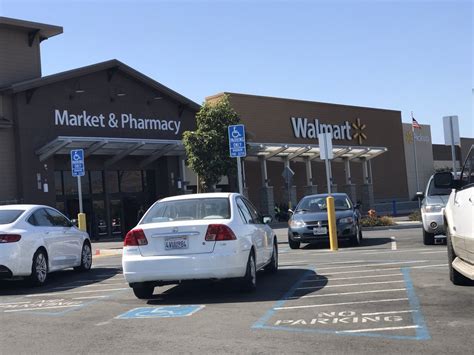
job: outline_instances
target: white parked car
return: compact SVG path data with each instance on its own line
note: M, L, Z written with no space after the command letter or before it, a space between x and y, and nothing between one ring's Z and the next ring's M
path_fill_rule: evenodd
M443 188L453 188L444 211L444 220L447 237L447 241L448 257L451 281L457 285L461 285L472 284L474 279L474 145L473 145L464 164L459 180L453 178L452 173L437 173L434 178L436 187Z
M169 197L158 201L146 212L136 227L127 233L124 242L122 263L124 276L137 298L150 298L156 286L177 283L184 280L239 278L243 288L250 291L256 289L257 279L257 271L264 268L271 272L276 272L278 268L278 252L276 235L267 224L271 221L271 217L262 217L245 197L236 193L207 193Z
M54 271L72 267L77 270L84 271L90 269L92 264L92 256L90 240L88 234L76 228L71 221L55 209L46 206L34 205L6 205L0 207L0 278L7 279L18 277L28 277L34 285L41 285L46 282L48 273Z

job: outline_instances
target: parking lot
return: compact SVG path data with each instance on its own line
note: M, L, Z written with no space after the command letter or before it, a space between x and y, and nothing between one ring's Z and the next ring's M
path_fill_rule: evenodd
M338 252L330 252L324 244L305 246L298 250L290 250L286 241L286 229L277 229L280 253L279 272L274 275L258 273L258 290L251 294L241 293L234 282L192 282L155 289L155 296L148 301L136 299L121 276L120 255L103 255L95 257L92 272L83 274L67 271L52 274L47 286L39 289L31 288L21 281L1 282L0 307L2 325L0 353L128 353L132 352L179 353L194 352L211 353L362 353L373 352L408 353L471 353L473 343L464 341L472 338L474 301L474 287L455 287L449 280L445 245L423 246L420 229L366 231L361 247L351 247L343 243Z

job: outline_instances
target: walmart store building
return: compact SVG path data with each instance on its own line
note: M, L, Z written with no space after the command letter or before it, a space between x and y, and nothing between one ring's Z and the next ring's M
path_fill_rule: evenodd
M117 60L108 61L48 76L41 76L40 43L63 32L62 27L0 17L0 203L35 203L53 205L71 217L78 212L77 182L71 175L69 154L72 149L82 148L85 152L86 175L82 180L85 212L88 216L88 230L95 237L121 235L135 225L140 207L146 207L161 197L196 191L196 177L185 165L186 157L181 138L184 131L196 129L195 116L201 106ZM347 192L354 201L360 200L366 209L377 202L408 199L412 192L410 188L412 169L407 167L406 140L400 112L398 111L228 93L230 101L246 127L249 150L243 164L246 194L265 213L272 213L274 204L292 201L293 206L305 193L326 192L326 177L317 138L318 132L333 132L332 186L334 190ZM235 191L235 178L224 177L218 187L225 191ZM294 174L289 187L281 174L288 167ZM430 149L419 149L419 160L429 159ZM208 102L219 100L223 94L207 97Z

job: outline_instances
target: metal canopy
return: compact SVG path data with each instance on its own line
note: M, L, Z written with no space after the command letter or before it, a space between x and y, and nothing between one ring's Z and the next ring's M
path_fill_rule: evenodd
M54 155L68 155L71 149L84 149L85 156L109 156L108 165L112 164L128 156L132 156L143 157L143 161L149 164L160 157L165 155L174 156L181 156L185 155L185 150L183 144L180 140L137 139L133 138L86 137L81 137L59 136L36 151L36 153L39 157L40 161L43 161Z
M259 159L257 158L273 161L281 161L282 159L286 159L296 161L303 161L308 158L313 161L322 161L320 158L320 145L289 144L267 143L255 143L251 142L249 146L248 154L246 159L251 160ZM340 162L347 160L357 162L367 161L387 151L386 147L347 146L346 146L333 146L333 151L334 157L333 161Z

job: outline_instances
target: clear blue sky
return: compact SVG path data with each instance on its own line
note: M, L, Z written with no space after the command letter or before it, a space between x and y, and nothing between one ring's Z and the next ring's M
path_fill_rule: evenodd
M146 1L142 0L48 1L0 0L0 15L63 26L65 33L42 43L43 74L47 75L115 58L201 104L205 97L219 92L226 91L401 110L403 122L410 122L410 111L414 111L416 119L423 124L430 124L434 143L443 143L442 115L459 115L461 136L474 137L473 121L474 111L473 4L472 0L430 1L338 1L269 1L219 1L215 0L201 1Z

